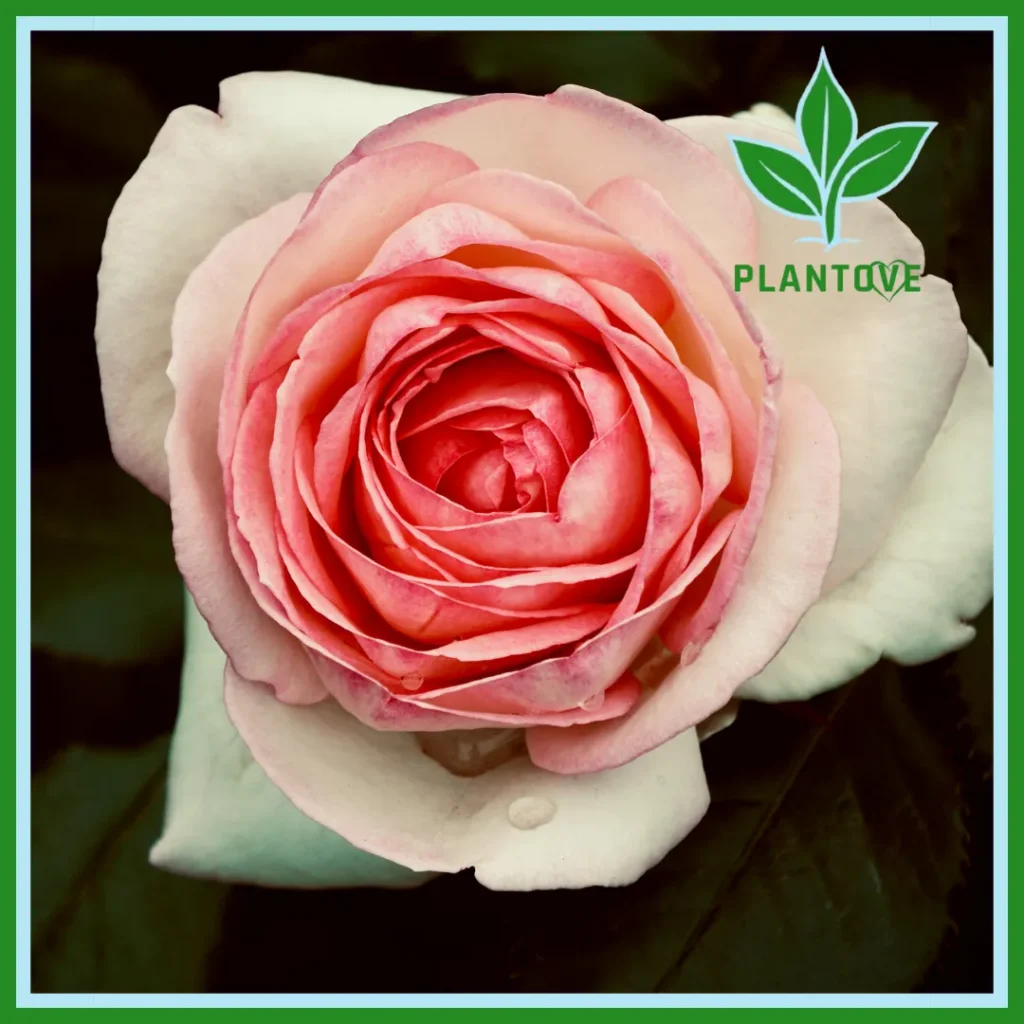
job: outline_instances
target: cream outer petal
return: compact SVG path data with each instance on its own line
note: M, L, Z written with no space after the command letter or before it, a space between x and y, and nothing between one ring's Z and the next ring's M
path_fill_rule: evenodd
M423 754L412 735L377 732L362 725L331 702L303 709L278 703L266 687L229 674L226 692L234 725L225 710L225 657L190 598L186 610L186 654L182 678L182 701L172 747L164 830L150 854L152 864L179 874L236 882L297 888L410 887L429 880L434 874L474 867L477 879L491 889L521 890L628 885L665 856L697 823L709 805L696 731L692 729L621 769L580 777L548 774L522 758L476 779L455 778ZM509 822L510 806L524 798L534 807L555 807L550 822L531 829L518 829ZM254 759L243 737L254 744L274 781ZM346 840L374 849L377 857Z
M817 597L834 548L838 515L839 454L836 433L827 414L807 388L789 380L783 384L777 455L761 525L735 591L717 627L702 648L683 651L682 659L627 717L561 731L541 726L527 731L527 741L532 761L553 771L580 772L627 762L641 752L655 749L682 729L697 724L725 706L742 683L769 664Z
M803 699L852 679L884 656L909 665L924 662L967 644L975 631L966 621L978 614L991 598L993 586L993 451L992 370L980 349L971 341L968 362L949 413L881 549L863 569L818 602L803 619L783 649L764 670L740 687L739 696L774 701Z
M472 867L479 882L495 890L526 890L628 885L663 858L701 819L709 802L695 729L691 729L622 768L584 776L556 775L534 767L524 756L470 780L453 776L421 752L414 735L377 732L362 725L331 702L305 707L281 705L266 687L240 678L228 667L225 694L229 715L261 765L302 811L364 849L418 871L453 872ZM553 812L549 821L534 828L516 828L509 819L523 803Z
M733 120L757 122L772 127L795 133L796 129L794 118L783 109L773 104L762 102L753 105L749 110L740 112L733 115Z
M181 704L171 750L164 828L149 857L154 865L180 874L252 884L306 888L373 886L408 887L427 881L433 875L421 875L355 848L335 833L302 814L270 780L255 761L225 712L222 683L226 659L190 598L186 606L186 655L183 668Z
M124 188L111 213L102 252L96 334L104 402L113 452L121 464L162 498L169 496L163 440L173 407L173 394L165 372L170 353L170 322L175 301L189 274L223 236L236 226L297 193L312 191L369 131L406 113L452 98L446 95L295 72L254 73L228 78L221 85L220 114L194 105L172 111L137 172Z
M315 702L327 694L300 642L259 608L229 549L221 468L216 449L217 413L225 362L235 325L250 291L265 264L293 230L308 203L309 194L299 194L230 231L188 279L176 305L172 321L173 353L166 378L174 387L175 404L165 437L174 544L178 566L203 615L214 625L218 639L243 674L275 684L280 699L303 703Z

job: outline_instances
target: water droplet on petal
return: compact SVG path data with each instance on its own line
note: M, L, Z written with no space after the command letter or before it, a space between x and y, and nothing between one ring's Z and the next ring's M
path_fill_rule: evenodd
M541 826L551 821L556 811L556 806L550 799L539 797L523 797L514 801L509 807L507 812L509 821L515 828L522 830L530 830Z
M410 691L417 691L423 686L424 680L423 676L419 673L411 673L401 677L401 683L404 688Z

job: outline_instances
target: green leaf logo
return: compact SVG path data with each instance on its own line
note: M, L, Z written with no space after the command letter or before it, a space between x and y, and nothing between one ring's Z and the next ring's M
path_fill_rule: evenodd
M739 162L748 180L765 200L778 209L795 217L818 219L823 214L820 189L814 175L798 157L788 150L747 140L735 139L733 145Z
M844 240L840 235L840 210L843 203L863 201L884 195L902 181L916 160L936 122L901 122L879 127L858 138L857 116L851 100L837 81L822 48L817 67L798 104L796 120L804 153L747 139L729 137L741 172L749 188L767 205L791 217L815 220L821 225L821 237L806 240L820 242L828 249Z
M785 148L751 140L730 137L730 142L742 174L748 186L767 205L789 216L821 222L824 217L824 197L817 176L798 155Z
M819 181L827 181L857 136L857 117L852 102L836 80L822 48L817 68L798 105L797 124L806 150Z

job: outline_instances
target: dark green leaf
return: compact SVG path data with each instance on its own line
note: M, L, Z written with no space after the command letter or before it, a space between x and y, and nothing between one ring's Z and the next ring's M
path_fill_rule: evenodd
M66 906L67 894L73 890L112 837L116 836L132 806L145 794L147 787L159 778L168 752L166 738L133 750L93 750L77 745L68 748L32 780L32 834L33 856L32 889L32 937L40 939Z
M466 874L441 878L417 890L300 892L221 886L175 878L148 867L145 854L158 829L161 792L150 783L145 800L134 799L89 864L62 893L63 907L36 945L36 981L41 990L381 991L599 992L702 991L908 991L927 977L951 926L950 901L960 882L964 857L964 807L959 796L967 757L959 729L965 717L959 686L990 687L991 675L963 679L945 664L907 672L884 665L853 685L804 705L744 705L736 725L706 743L704 751L712 798L710 811L697 830L632 887L571 892L491 893ZM338 936L348 934L357 920L359 942L348 942L339 961ZM406 954L398 971L393 957L380 954L399 942ZM43 840L36 848L60 857L60 844ZM109 831L109 813L97 828ZM83 788L96 781L82 772Z
M96 462L34 472L32 486L32 645L68 657L105 662L130 663L159 658L174 650L180 640L183 609L182 587L170 542L170 516L165 504L115 466Z
M80 865L72 884L57 891L60 904L33 938L32 990L48 992L202 992L205 988L208 959L218 940L228 887L169 875L148 864L148 850L159 834L163 814L164 790L162 773L152 774L154 749L123 757L119 766L118 797L109 799L107 816L91 823L81 821L89 838L60 845L67 827L57 819L61 805L73 816L76 803L98 804L92 789L105 784L111 765L102 763L106 755L85 751L76 758L76 775L61 787L62 803L51 806L51 818L34 836L35 859L66 857L69 864ZM42 879L58 880L51 870ZM92 856L81 857L87 845Z

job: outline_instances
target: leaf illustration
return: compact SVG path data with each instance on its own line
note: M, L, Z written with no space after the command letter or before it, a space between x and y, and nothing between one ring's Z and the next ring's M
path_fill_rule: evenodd
M822 202L820 190L812 172L796 155L786 149L734 137L730 140L747 184L764 202L786 214L802 218L816 219L822 214Z
M883 195L897 185L910 170L927 137L935 126L935 122L906 122L883 126L865 134L844 160L835 181L841 188L841 199L867 199Z
M800 99L797 110L797 121L804 145L815 171L822 182L827 182L857 135L857 116L852 103L833 75L823 48L816 71Z
M825 234L830 243L837 235L838 207L841 202L863 200L881 196L896 186L907 174L936 122L903 122L880 127L865 134L844 159L834 175L828 191L824 220Z

